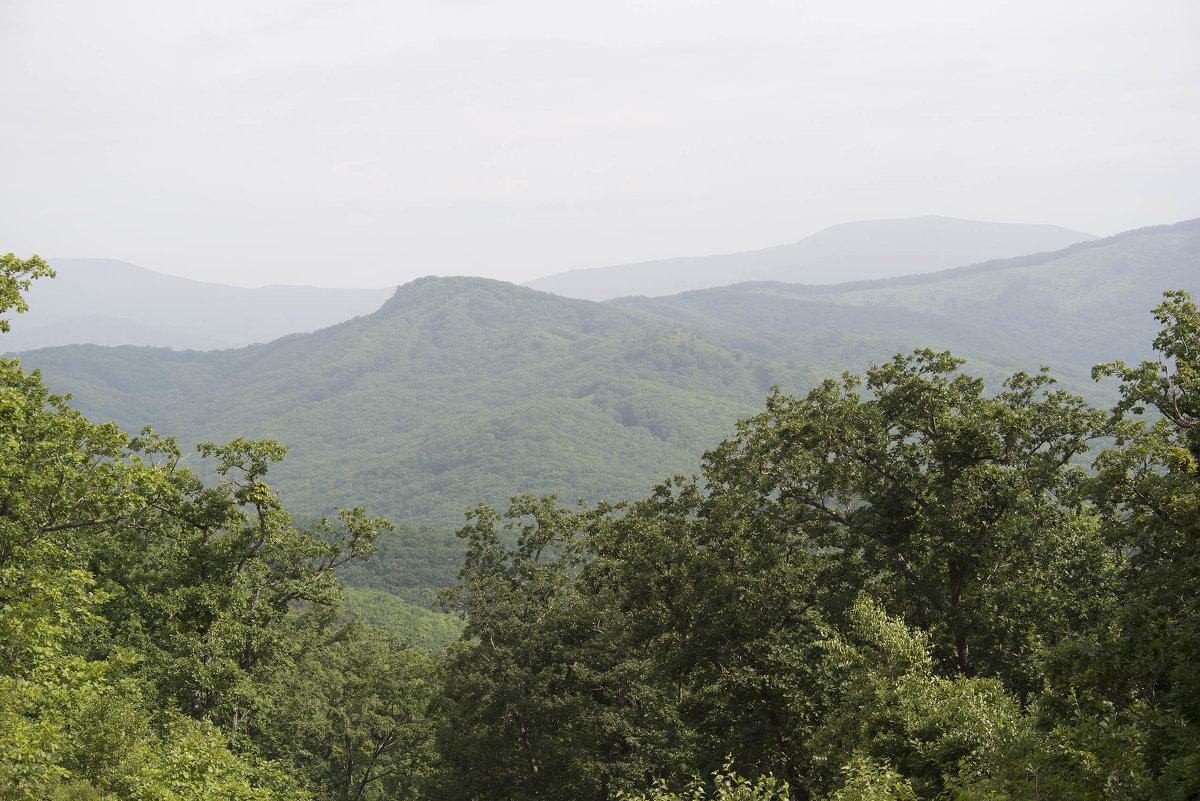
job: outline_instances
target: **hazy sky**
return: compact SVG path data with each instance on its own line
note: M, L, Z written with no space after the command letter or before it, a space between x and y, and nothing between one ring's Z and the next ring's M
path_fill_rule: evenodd
M0 252L119 258L166 273L236 284L297 283L337 286L384 286L427 274L473 274L520 281L568 269L780 245L842 221L935 214L997 221L1054 223L1101 235L1200 216L1200 3L1195 0L603 0L202 0L0 0Z

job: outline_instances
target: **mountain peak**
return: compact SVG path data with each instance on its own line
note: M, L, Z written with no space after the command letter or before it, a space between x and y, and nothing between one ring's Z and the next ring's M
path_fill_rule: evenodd
M547 294L527 287L493 279L463 276L427 276L402 284L374 316L426 320L436 318L439 324L448 327L458 324L464 331L473 329L486 332L480 335L490 338L500 329L573 329L606 335L627 334L644 329L636 318L597 303Z

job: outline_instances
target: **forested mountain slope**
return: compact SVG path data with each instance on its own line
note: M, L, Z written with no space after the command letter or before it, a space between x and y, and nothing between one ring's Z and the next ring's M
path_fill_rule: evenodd
M1053 250L1094 238L1089 234L1056 226L985 222L935 216L863 221L832 226L794 243L758 250L726 254L668 259L625 265L569 271L527 282L526 286L570 297L598 300L634 295L663 296L700 288L723 286L746 280L821 284L931 272L989 260Z
M699 452L728 433L736 419L756 410L772 384L803 389L813 380L805 370L786 368L639 315L483 279L427 279L404 286L376 313L317 332L244 349L206 353L145 348L68 347L28 352L21 357L27 368L39 368L54 391L74 393L74 402L92 418L114 420L131 431L147 423L184 441L272 437L291 446L288 460L273 473L291 509L321 513L334 497L397 520L456 524L472 504L505 502L517 488L569 498L620 499L642 493L665 474L695 471Z
M1138 231L1040 257L1010 260L922 277L828 287L748 283L651 300L629 299L603 304L571 300L485 279L423 279L403 287L377 312L324 330L247 348L207 353L146 348L67 347L22 354L26 368L40 368L53 391L74 393L74 402L92 419L111 419L132 431L147 423L183 442L274 437L292 448L288 459L272 471L273 485L298 513L323 513L332 502L361 505L402 523L458 526L466 509L480 502L502 506L514 492L557 493L566 501L635 498L667 475L696 471L700 454L729 434L736 419L759 411L771 384L801 392L821 376L859 370L919 346L948 348L971 359L970 368L998 387L1002 377L1048 363L1068 387L1109 403L1087 373L1097 361L1145 356L1154 323L1146 314L1166 288L1197 289L1200 221ZM424 604L457 572L460 545L446 533L406 528L381 540L381 555L353 580ZM374 576L385 563L390 579Z
M1046 363L1065 376L1083 378L1092 364L1117 358L1132 359L1144 356L1153 331L1153 320L1143 312L1158 303L1164 289L1200 290L1200 219L1140 230L1076 245L1054 253L1014 258L918 276L825 286L772 283L746 283L658 298L625 298L609 302L615 307L654 314L666 320L694 326L713 336L769 359L802 359L806 365L825 370L862 369L883 355L923 346L954 349L1002 372Z

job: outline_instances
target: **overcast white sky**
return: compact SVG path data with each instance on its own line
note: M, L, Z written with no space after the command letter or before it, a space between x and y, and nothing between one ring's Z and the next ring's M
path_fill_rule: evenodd
M474 274L519 281L569 269L789 243L840 221L934 214L997 221L1060 224L1100 235L1200 216L1200 3L1195 0L603 0L202 0L0 0L0 253L120 258L165 273L235 284L297 283L334 286L385 286L428 274Z

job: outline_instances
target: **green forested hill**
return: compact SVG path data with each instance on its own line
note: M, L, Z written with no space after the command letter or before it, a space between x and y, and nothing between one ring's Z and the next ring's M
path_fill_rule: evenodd
M1087 374L1097 361L1143 356L1154 327L1148 311L1166 288L1199 289L1200 221L1139 231L1072 247L1055 254L996 262L927 276L827 287L774 284L745 284L657 299L630 299L604 304L571 300L495 281L463 278L423 279L404 286L378 312L321 331L236 350L209 352L79 346L23 353L26 368L40 368L53 391L74 393L74 403L92 419L110 419L135 432L145 423L184 442L272 437L290 446L290 457L272 471L272 482L291 509L308 514L358 504L399 522L456 527L475 503L502 505L518 491L606 501L640 496L665 476L696 471L700 454L729 434L736 419L759 411L771 385L802 391L819 375L856 371L922 345L950 349L971 359L969 368L991 381L1047 363L1068 386L1106 404ZM385 539L376 564L395 576L376 587L422 604L458 570L460 546L448 533L417 529ZM360 586L377 586L370 567L353 579Z
M805 364L824 370L861 369L884 354L921 346L944 347L972 357L975 369L996 375L1045 363L1065 378L1084 382L1090 365L1118 358L1133 359L1144 355L1155 325L1146 311L1160 301L1164 289L1200 289L1200 220L1142 229L1104 239L1081 243L1054 253L996 261L927 275L827 286L768 283L747 283L659 298L627 298L609 302L614 307L645 312L700 328L706 333L766 358L803 360Z
M147 423L184 441L272 437L289 445L292 452L273 478L292 509L322 513L332 504L360 505L398 520L457 525L465 509L481 502L500 504L518 490L611 500L641 494L665 474L695 471L701 450L725 436L738 418L756 410L772 384L801 388L812 381L806 370L787 368L638 315L484 279L422 279L404 287L376 313L317 332L244 349L202 353L143 348L67 347L23 353L24 365L40 368L53 390L72 393L79 408L95 419L111 419L131 430Z

